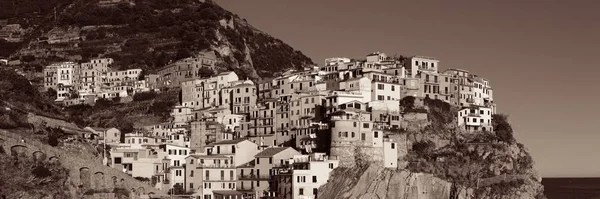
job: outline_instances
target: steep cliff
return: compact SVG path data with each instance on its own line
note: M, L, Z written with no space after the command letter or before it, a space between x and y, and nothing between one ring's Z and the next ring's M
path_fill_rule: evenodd
M493 115L493 125L496 132L467 132L454 125L455 121L454 117L456 109L438 100L426 100L425 107L405 112L403 119L403 130L390 131L385 134L397 143L398 159L398 169L388 169L382 168L382 163L360 155L356 155L357 164L347 168L338 168L333 172L329 182L318 190L321 198L359 198L454 199L461 198L506 199L521 198L525 199L544 198L541 178L535 170L533 160L524 145L517 142L512 136L512 129L505 116L499 115Z

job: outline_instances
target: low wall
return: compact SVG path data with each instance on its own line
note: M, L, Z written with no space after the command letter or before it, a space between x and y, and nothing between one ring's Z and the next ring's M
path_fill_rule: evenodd
M7 153L15 155L20 154L36 157L43 157L39 154L44 154L43 156L53 163L58 163L70 170L70 180L84 190L103 190L117 188L123 188L130 191L130 198L147 198L150 193L153 197L166 196L166 194L148 184L141 182L122 172L102 164L102 158L91 155L85 155L66 151L58 149L35 140L23 137L17 134L11 133L4 130L0 130L0 144Z

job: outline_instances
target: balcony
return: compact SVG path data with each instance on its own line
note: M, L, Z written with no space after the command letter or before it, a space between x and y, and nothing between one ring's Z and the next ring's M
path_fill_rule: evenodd
M229 164L198 164L197 167L198 169L205 168L227 168L231 169L235 168L235 165Z
M258 176L254 174L249 174L251 175L237 175L237 179L240 180L269 180L270 178L270 176L266 176L264 175Z
M289 130L289 127L278 127L277 126L276 131L285 131Z

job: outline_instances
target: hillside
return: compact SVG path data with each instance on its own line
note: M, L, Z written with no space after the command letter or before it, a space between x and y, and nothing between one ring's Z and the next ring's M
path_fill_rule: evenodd
M456 110L441 100L426 100L424 109L404 106L406 116L426 111L428 120L404 120L408 127L406 131L390 132L389 137L398 142L399 170L384 169L379 163L360 161L363 157L357 156L358 165L352 168L340 168L335 170L330 181L318 190L321 197L328 198L414 198L418 199L431 198L441 199L494 198L510 199L515 198L544 198L541 178L535 170L533 160L525 147L514 139L512 130L506 116L500 115L494 115L493 122L495 133L487 132L473 132L469 133L457 128L453 116Z
M26 41L30 41L13 54L12 58L20 58L30 65L43 65L53 61L70 60L86 60L97 57L113 57L119 69L134 68L141 68L152 71L169 63L202 52L213 51L220 61L218 70L233 70L245 76L255 79L262 77L271 77L287 69L298 69L314 63L309 58L283 42L253 27L243 19L210 1L203 2L196 0L139 0L134 3L124 0L120 3L101 4L96 1L79 0L75 1L57 0L50 2L57 5L57 15L48 11L51 5L40 6L38 14L43 16L28 21L33 21L35 30L28 34ZM26 16L20 15L8 15L14 21Z

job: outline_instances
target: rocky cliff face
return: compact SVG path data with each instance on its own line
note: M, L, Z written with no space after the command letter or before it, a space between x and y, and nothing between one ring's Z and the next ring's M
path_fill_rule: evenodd
M460 183L453 183L451 179L443 179L430 173L418 172L414 172L407 169L387 169L382 167L380 163L371 163L362 167L342 168L337 168L333 172L329 182L323 186L319 188L319 197L324 198L355 199L368 199L372 198L387 199L518 199L534 199L545 198L543 195L543 187L540 179L534 170L530 170L518 175L500 175L490 178L480 179L479 183L471 187Z
M412 113L406 113L403 117L403 130L390 131L385 133L389 138L397 142L398 160L398 169L384 169L380 160L369 158L369 154L361 154L355 155L356 164L334 170L329 182L318 190L321 198L360 198L451 199L463 198L468 199L512 199L516 198L529 199L537 199L544 198L541 178L536 172L532 158L524 146L512 138L512 129L508 123L506 117L501 115L494 115L493 122L495 132L466 132L457 127L453 118L455 109L442 102L434 100L427 103L426 112Z

